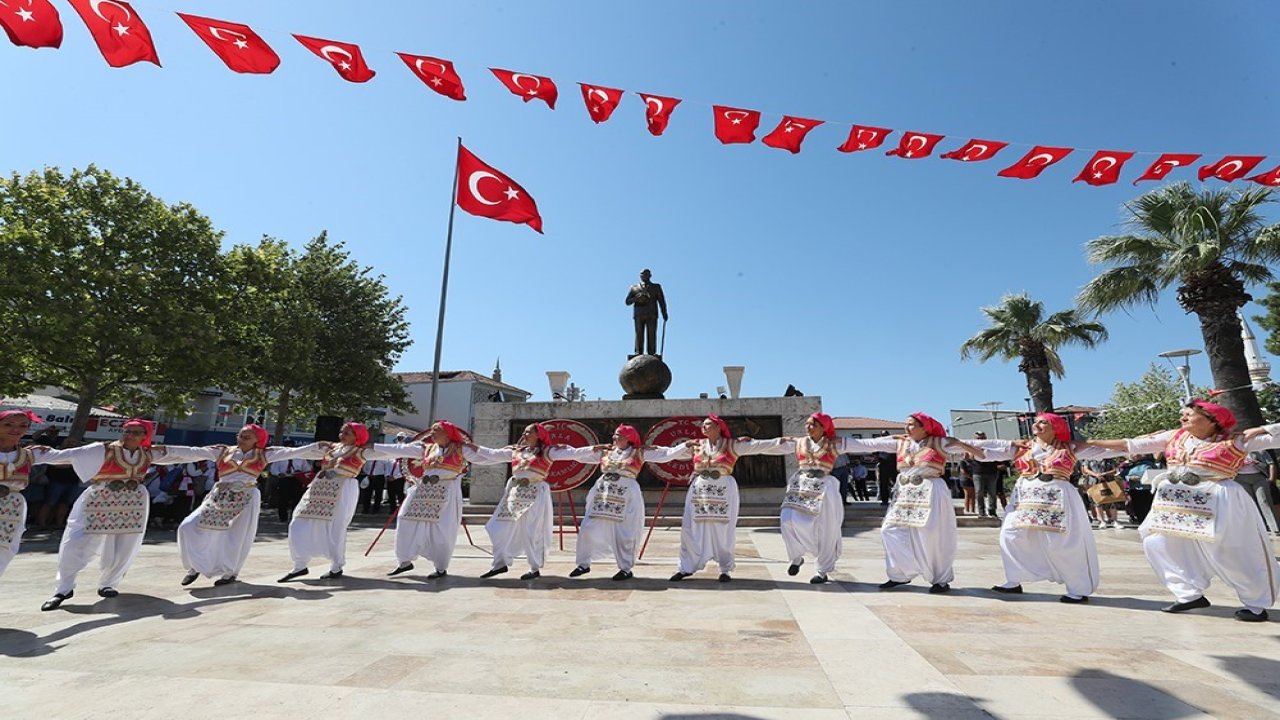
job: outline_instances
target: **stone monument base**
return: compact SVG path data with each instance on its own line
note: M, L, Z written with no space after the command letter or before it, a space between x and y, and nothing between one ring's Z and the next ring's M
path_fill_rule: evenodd
M664 393L673 381L670 369L658 355L642 354L640 355L631 355L619 374L619 381L625 393L623 400L664 399Z

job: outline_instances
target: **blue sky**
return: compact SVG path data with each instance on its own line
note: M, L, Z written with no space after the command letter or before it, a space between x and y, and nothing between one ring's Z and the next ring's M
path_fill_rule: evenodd
M0 137L0 171L97 165L134 178L169 202L188 201L210 216L231 245L271 234L299 245L325 228L381 274L408 305L414 343L399 369L430 371L455 144L459 134L476 154L522 183L538 202L547 233L459 214L456 224L443 368L490 371L500 355L506 380L547 399L546 370L567 370L591 398L620 398L616 376L631 346L631 322L622 298L643 266L664 286L672 310L665 355L675 377L668 397L694 397L724 384L722 365L745 365L744 396L780 395L790 382L835 414L898 418L918 408L938 414L996 399L1020 408L1027 391L1015 364L960 362L958 346L985 325L979 307L1026 289L1051 311L1067 307L1093 272L1082 255L1085 240L1116 231L1122 204L1156 183L1129 184L1155 156L1137 156L1116 185L1096 188L1070 183L1093 149L1271 155L1260 170L1276 166L1277 59L1269 49L1280 12L1271 2L1099 2L555 3L153 1L133 3L152 29L164 67L107 68L70 5L55 0L67 31L61 51L1 47L8 120ZM1161 350L1201 346L1198 323L1181 312L1170 290L1155 309L1105 315L1112 339L1098 351L1065 350L1067 377L1055 385L1059 404L1101 404L1116 381L1135 380ZM1021 144L979 164L834 152L853 123L946 134L938 153L978 136ZM251 24L284 60L271 76L239 76L227 70L172 12L180 11ZM759 145L721 146L712 135L711 103L764 110L761 136L785 114L825 119L798 156ZM684 98L663 138L647 134L640 99L628 95L609 123L594 125L583 108L576 81ZM289 36L290 32L359 43L378 77L363 86L347 83ZM394 50L453 59L470 99L458 103L429 92L394 55ZM561 88L558 110L517 100L486 71L491 66L551 76ZM995 176L1034 143L1082 148L1036 181ZM1193 362L1193 381L1209 384L1207 364Z

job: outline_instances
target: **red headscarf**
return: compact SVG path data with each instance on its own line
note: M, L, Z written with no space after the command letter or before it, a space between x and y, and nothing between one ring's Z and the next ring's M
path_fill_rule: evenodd
M242 429L250 429L254 434L257 441L257 449L265 450L270 441L270 434L265 428L256 424L250 423L245 425Z
M834 439L836 436L836 430L833 419L830 415L820 412L815 412L809 417L818 423L822 427L824 436L828 439Z
M355 437L355 445L360 446L366 445L369 441L370 435L366 426L361 423L353 421L349 421L342 427L351 429Z
M33 424L43 424L43 420L35 413L27 408L20 410L7 410L0 413L0 420L13 416L20 416L25 417Z
M144 431L143 439L140 444L142 448L150 448L152 443L152 439L154 435L155 422L138 418L132 418L124 423L123 429L128 429L132 427L141 427Z
M719 428L721 435L724 439L732 439L732 437L727 422L715 414L709 414L707 417L715 423Z
M458 443L463 442L463 435L459 427L448 421L436 421L435 425L446 433L450 443Z
M620 424L615 431L616 434L626 439L632 447L639 448L642 444L642 439L637 429L633 426L625 424Z
M922 426L928 436L937 437L944 437L946 433L942 424L934 418L922 412L915 412L908 416L917 420Z
M545 447L551 445L551 439L548 429L541 423L536 423L531 423L538 438L539 444Z
M1229 432L1235 425L1237 421L1235 415L1229 410L1221 405L1197 399L1193 400L1189 403L1215 422L1220 427L1223 432Z
M1071 433L1069 425L1066 419L1059 415L1051 413L1039 413L1037 418L1050 424L1054 432L1055 441L1060 442L1069 442L1071 439Z

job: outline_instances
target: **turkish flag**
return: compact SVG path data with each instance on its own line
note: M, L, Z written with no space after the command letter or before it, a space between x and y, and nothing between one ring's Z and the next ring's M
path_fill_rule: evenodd
M972 139L960 148L939 155L944 159L951 159L966 162L976 162L990 159L1008 145L1004 142L978 139Z
M623 91L616 89L582 83L579 83L587 110L592 120L598 124L608 120L620 102Z
M246 25L180 13L176 13L210 48L233 72L249 74L270 74L280 65L280 58L265 41Z
M417 77L423 81L429 88L446 97L460 101L466 100L463 84L453 65L450 61L428 56L422 56L396 52L397 54Z
M1119 175L1124 164L1133 157L1134 152L1110 151L1102 150L1095 153L1093 157L1080 172L1073 182L1084 181L1089 184L1096 186L1112 184L1118 181Z
M485 163L460 144L458 156L458 185L456 189L456 202L459 207L471 214L503 221L527 224L537 232L542 233L542 221L533 198L522 187L500 171Z
M872 149L881 146L886 138L893 131L890 129L858 125L854 124L851 128L850 134L844 144L839 147L838 151L848 153Z
M717 105L713 107L715 123L715 135L722 144L749 143L755 141L755 131L759 125L762 114L758 111L748 110Z
M63 37L63 30L59 15L49 0L0 0L0 22L12 43L16 45L37 48L46 47L59 48Z
M944 135L910 132L905 132L900 139L899 146L885 153L890 156L897 156L909 159L917 159L929 156L937 143L943 139Z
M553 80L548 77L531 75L490 67L491 71L508 90L514 94L521 97L526 103L536 98L544 101L553 111L558 97L558 90Z
M1161 155L1141 176L1134 180L1133 184L1146 180L1161 180L1172 170L1177 167L1189 165L1200 158L1201 154L1185 154L1167 153Z
M355 83L366 83L375 76L376 72L368 67L358 45L342 42L310 37L294 34L295 38L316 55L330 63L338 74L345 80Z
M794 154L800 152L801 144L810 130L824 123L822 120L817 120L785 116L776 128L762 139L763 144L772 147L787 150Z
M1201 181L1214 177L1227 182L1231 182L1242 177L1253 170L1266 156L1237 156L1229 155L1210 165L1206 165L1199 168L1198 175Z
M1247 178L1247 180L1263 185L1271 187L1276 187L1280 186L1280 166L1277 167L1267 172Z
M1042 146L1035 146L1016 163L998 172L998 176L1022 179L1031 179L1036 177L1047 167L1060 161L1072 152L1073 148L1061 148Z
M119 68L145 61L160 65L155 47L147 27L128 2L121 0L68 0L84 21L105 59L110 66Z
M661 136L667 128L672 111L682 101L679 99L641 93L636 93L644 100L646 107L646 119L650 133L655 136Z

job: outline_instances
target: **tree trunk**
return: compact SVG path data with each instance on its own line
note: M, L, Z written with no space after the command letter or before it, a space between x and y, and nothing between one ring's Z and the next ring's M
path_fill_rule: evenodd
M285 430L287 425L290 400L290 392L287 387L281 391L275 414L275 428L274 433L275 443L279 445L285 445Z
M64 445L68 447L73 447L81 443L84 437L91 412L96 400L98 382L98 378L86 378L77 390L78 403L75 416Z
M1243 430L1263 424L1261 409L1249 375L1242 334L1242 329L1237 313L1233 312L1197 313L1215 388L1227 390L1212 400L1230 409L1237 417L1237 429Z
M1028 393L1031 397L1034 409L1037 413L1052 412L1054 407L1052 381L1047 358L1042 348L1024 348L1023 357L1019 367L1026 377Z

